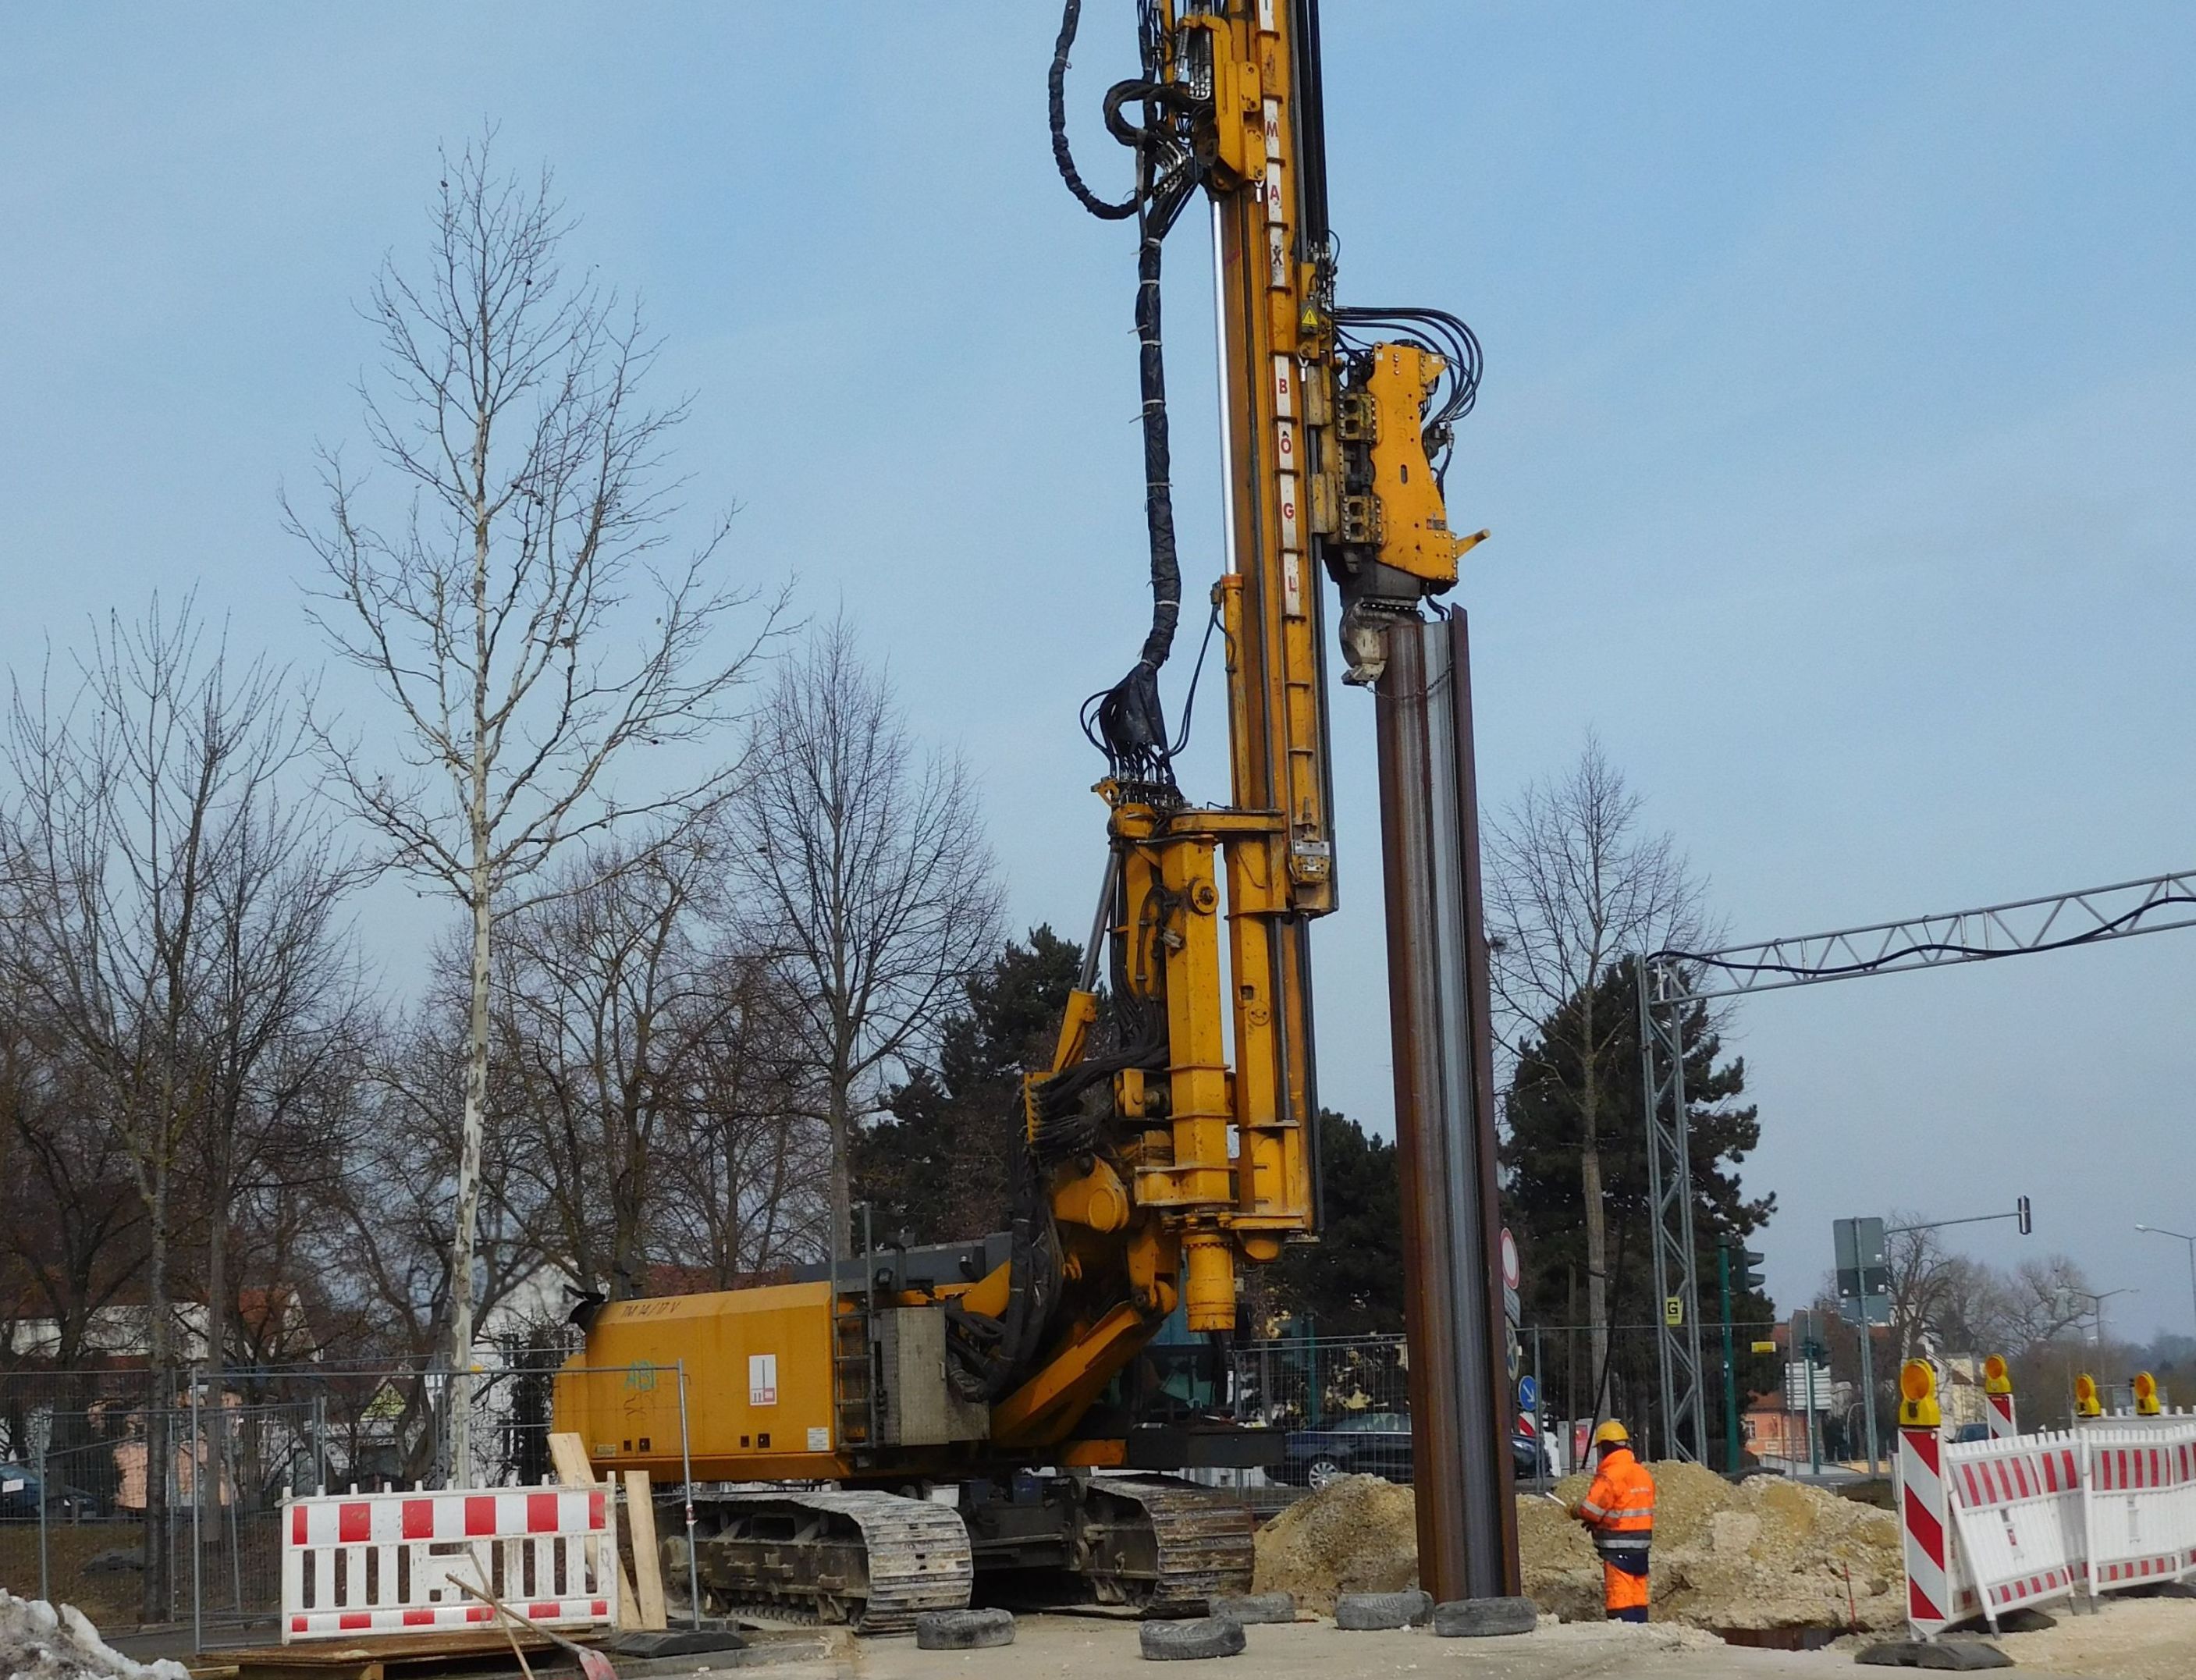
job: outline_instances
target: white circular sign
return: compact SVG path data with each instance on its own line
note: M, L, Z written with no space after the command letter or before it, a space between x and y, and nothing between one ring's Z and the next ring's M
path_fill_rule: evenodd
M1505 1288L1515 1291L1520 1285L1520 1269L1517 1249L1513 1236L1505 1227L1501 1233L1500 1253L1503 1278Z

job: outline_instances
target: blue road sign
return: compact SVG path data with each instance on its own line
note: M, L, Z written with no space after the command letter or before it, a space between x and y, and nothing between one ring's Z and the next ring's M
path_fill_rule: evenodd
M1531 1374L1520 1377L1517 1385L1518 1406L1523 1411L1532 1412L1537 1409L1538 1392L1537 1382Z

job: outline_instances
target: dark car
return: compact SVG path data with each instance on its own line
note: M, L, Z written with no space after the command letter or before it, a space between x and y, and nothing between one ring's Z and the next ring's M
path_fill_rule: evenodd
M1412 1481L1413 1447L1408 1414L1369 1411L1348 1414L1320 1429L1292 1431L1286 1436L1282 1461L1268 1470L1274 1479L1316 1488L1343 1475L1367 1474L1403 1484ZM1531 1435L1519 1430L1511 1436L1512 1472L1520 1478L1546 1474L1549 1465L1544 1447Z
M41 1498L41 1480L38 1473L26 1466L0 1464L0 1522L38 1521ZM49 1521L98 1515L97 1501L89 1492L55 1481L43 1489Z

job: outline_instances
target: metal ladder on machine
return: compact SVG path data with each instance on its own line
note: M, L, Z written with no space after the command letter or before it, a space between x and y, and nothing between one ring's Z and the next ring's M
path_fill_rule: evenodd
M832 1261L835 1446L841 1452L866 1455L874 1452L878 1434L878 1347L873 1332L876 1305L876 1272L870 1233L870 1209L864 1204L863 1281L859 1290L841 1290L838 1260Z

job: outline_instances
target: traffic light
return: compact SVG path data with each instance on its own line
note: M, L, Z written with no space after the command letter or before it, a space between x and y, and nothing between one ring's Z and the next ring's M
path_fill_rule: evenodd
M2022 1194L2017 1198L2016 1208L2017 1227L2019 1232L2023 1237L2032 1233L2032 1223L2030 1197Z
M1765 1263L1765 1256L1763 1253L1740 1247L1735 1249L1733 1257L1738 1263L1737 1283L1742 1290L1761 1291L1765 1289L1765 1276L1757 1268Z

